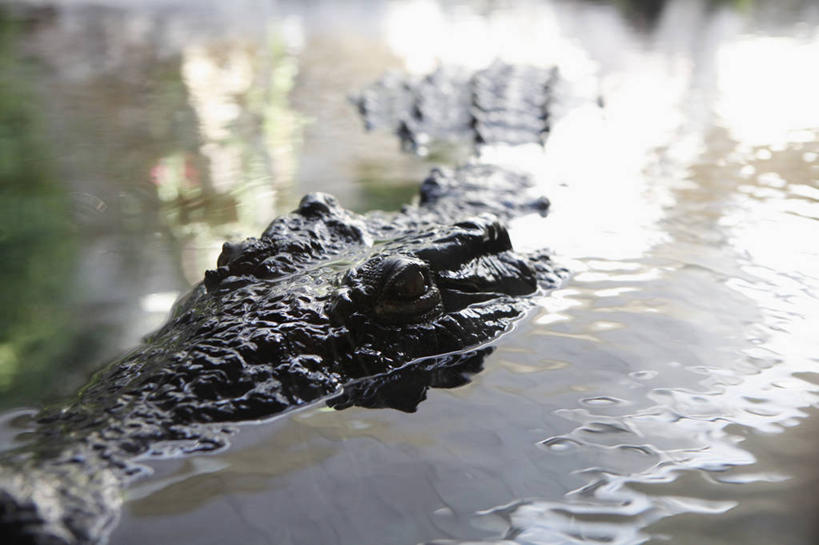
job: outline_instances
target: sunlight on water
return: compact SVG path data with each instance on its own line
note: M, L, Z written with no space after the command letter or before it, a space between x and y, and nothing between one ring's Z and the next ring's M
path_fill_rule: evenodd
M416 413L318 406L237 430L233 448L209 456L151 461L155 474L128 489L125 512L110 544L164 543L419 544L743 543L788 545L815 542L817 423L816 326L819 322L819 75L819 14L806 3L794 2L774 14L764 3L673 0L650 9L640 2L441 2L432 0L332 3L203 3L198 10L168 2L107 2L108 12L70 1L40 21L25 47L55 69L24 80L56 101L41 112L49 136L42 150L79 213L64 230L77 238L76 302L61 291L54 307L73 310L77 347L58 346L60 323L47 322L55 353L99 361L157 326L175 297L212 265L224 239L256 235L275 214L287 211L304 191L329 190L354 210L401 206L433 163L452 164L457 154L430 144L426 158L402 156L392 134L363 132L347 97L390 69L424 75L442 65L481 69L497 60L559 68L546 145L481 146L476 160L526 171L551 201L550 215L517 217L509 228L516 249L548 249L573 275L561 289L537 297L537 307L494 345L481 370L457 388L428 390ZM8 391L26 384L22 361L63 361L2 338L0 342L0 385ZM25 440L32 412L16 408L4 414L0 426L3 445ZM93 28L108 38L80 40L88 49L64 48ZM20 404L36 405L51 397L34 388ZM25 294L48 290L18 277Z
M819 36L814 28L810 35L799 38L783 37L745 36L720 48L716 61L720 95L716 107L722 123L730 132L732 138L744 144L775 146L787 145L793 142L797 131L806 129L811 130L819 126L819 112L810 106L819 92L819 76L811 69L819 51ZM770 97L779 97L774 102Z
M392 50L403 59L406 69L412 73L423 74L430 72L440 65L453 65L476 69L484 67L498 59L513 63L547 66L560 62L568 76L576 77L588 71L591 61L581 48L577 47L561 27L558 13L559 7L550 3L527 1L503 4L499 9L485 10L479 3L460 2L445 4L431 0L413 0L404 2L391 2L385 20L385 37Z

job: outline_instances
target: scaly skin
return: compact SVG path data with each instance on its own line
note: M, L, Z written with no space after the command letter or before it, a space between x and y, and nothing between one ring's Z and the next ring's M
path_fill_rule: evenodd
M450 173L436 169L422 185L420 203L393 214L378 212L360 216L340 208L332 197L321 194L306 195L296 211L273 221L260 238L225 245L214 270L177 304L168 323L127 356L99 372L69 406L42 412L32 442L0 459L0 534L13 537L9 543L101 543L118 520L122 488L142 471L135 458L207 451L227 445L226 423L262 419L321 399L338 408L356 405L413 410L430 386L449 387L463 382L463 373L479 371L485 350L465 352L497 337L530 307L530 295L555 286L560 279L545 255L522 256L514 253L502 221L524 213L546 213L549 201L524 197L527 179L496 167L471 165Z
M550 109L558 77L557 69L520 66L497 62L487 68L475 72L451 67L442 67L422 78L389 73L352 98L368 129L390 129L398 135L405 150L425 154L430 143L449 141L473 142L476 146L496 144L515 145L544 142L550 129Z

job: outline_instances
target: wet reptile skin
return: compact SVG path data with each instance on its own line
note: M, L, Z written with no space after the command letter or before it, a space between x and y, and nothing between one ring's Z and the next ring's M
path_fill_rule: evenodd
M215 269L177 304L168 323L128 355L99 372L70 405L41 412L30 444L3 455L0 477L0 530L22 543L97 543L117 521L123 485L144 471L135 460L139 456L163 456L206 451L226 446L229 432L218 424L261 419L323 398L337 408L355 405L413 410L429 386L448 387L464 382L463 373L479 371L485 350L465 352L498 336L531 306L530 295L554 287L560 279L545 253L523 257L513 252L503 220L525 213L546 213L548 200L524 197L528 182L524 177L496 167L475 164L450 172L436 169L422 185L419 203L394 214L376 212L361 216L342 209L328 194L308 194L294 213L275 219L260 237L225 246Z
M509 145L542 144L546 139L551 127L551 109L559 77L557 69L514 65L496 61L487 68L477 71L443 66L423 77L414 77L398 73L389 73L363 90L352 98L368 129L387 129L396 132L405 150L424 154L431 143L451 141L470 142L478 146L497 144Z
M139 457L183 455L226 447L231 423L258 420L319 400L339 409L355 405L413 411L429 387L454 387L466 381L465 374L478 372L489 348L481 346L505 331L532 306L532 295L555 287L561 278L544 251L524 256L513 252L504 221L525 214L546 214L549 202L543 197L527 197L528 178L498 167L475 162L452 171L435 169L422 184L418 201L396 213L373 212L360 216L341 208L330 195L308 194L293 213L275 219L260 237L225 245L214 270L207 271L202 282L176 304L168 323L125 357L102 369L69 405L42 411L27 445L0 455L0 534L15 543L103 543L118 519L124 485L146 471L139 463ZM501 141L516 143L540 140L547 128L546 105L554 72L497 65L473 77L456 101L471 95L468 117L461 109L436 124L437 138L468 127L477 144ZM429 137L431 114L454 98L434 87L453 83L440 76L411 91L417 99L411 118L400 112L400 132L416 141ZM370 93L366 108L388 111L398 98Z

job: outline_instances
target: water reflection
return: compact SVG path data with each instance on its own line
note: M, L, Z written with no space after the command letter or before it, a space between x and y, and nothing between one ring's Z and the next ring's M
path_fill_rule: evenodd
M4 215L4 253L32 256L28 274L21 268L5 268L4 308L13 310L2 330L2 405L50 401L79 387L91 371L129 348L162 322L175 296L200 279L226 239L258 234L275 215L292 209L305 190L328 190L340 181L339 198L356 209L400 207L428 167L423 162L402 157L389 139L373 135L346 139L344 147L334 145L344 135L361 133L344 94L394 61L388 54L364 70L356 60L315 57L335 48L341 53L358 22L351 12L326 6L305 12L297 2L274 12L257 2L183 10L170 4L90 6L81 2L38 8L15 4L3 7L3 93L17 133L5 140L9 157L21 144L27 151L6 178L3 207L16 212ZM342 36L329 40L316 23L330 14L343 13ZM330 67L338 70L336 79L316 79ZM338 148L339 155L333 159L324 150ZM29 189L18 198L12 194L25 185ZM315 22L305 32L305 17ZM290 102L298 96L298 111ZM373 184L374 176L388 183ZM313 57L307 68L299 64Z
M767 433L780 433L805 416L804 408L817 404L817 386L794 376L816 369L809 341L803 334L807 321L815 321L815 299L810 295L815 276L810 268L803 274L788 267L788 259L811 260L812 248L801 247L801 240L811 240L817 231L816 223L797 221L797 231L789 234L788 206L770 205L788 192L782 177L762 176L751 188L735 175L747 165L748 156L723 154L733 144L720 129L711 134L707 147L720 153L702 156L693 166L689 179L696 184L675 191L676 205L662 224L671 239L651 252L648 262L659 260L661 273L653 278L618 272L576 275L575 283L599 285L640 282L630 298L653 292L652 310L661 314L648 324L639 343L643 352L651 345L668 352L666 365L704 378L677 376L666 386L656 386L657 378L674 376L666 369L638 376L656 383L644 393L646 399L657 404L640 410L601 412L600 407L556 411L579 424L570 433L549 437L542 444L552 452L577 456L587 449L635 449L649 457L644 469L618 470L616 457L608 458L604 468L577 469L589 481L566 496L568 501L528 501L487 511L487 516L501 516L509 525L508 535L532 543L601 541L634 544L650 537L635 530L677 513L723 513L739 505L734 496L719 492L719 502L687 472L720 472L756 463L755 455L740 446L746 432L738 433L737 425ZM774 470L743 473L738 479L744 484L774 482L789 478ZM792 158L779 164L785 177L801 152L785 148ZM677 534L687 527L683 519L662 525ZM684 323L662 324L667 319L688 319L700 326L693 330ZM632 328L642 322L632 317L624 321L608 318ZM776 541L780 536L766 533L754 542ZM773 184L783 191L756 191ZM615 307L601 307L596 311L621 312ZM736 321L726 324L728 308ZM778 153L768 152L764 160L772 160ZM597 517L606 517L606 524L597 523ZM733 232L754 234L739 238ZM790 536L797 543L805 536ZM708 342L705 334L717 336Z
M67 204L69 190L54 183L54 164L43 155L47 145L46 131L41 113L36 106L24 100L34 91L31 81L35 68L20 61L19 37L25 30L23 22L15 20L0 10L0 142L0 236L0 248L4 263L0 270L1 297L0 304L0 391L16 390L22 394L13 396L12 404L41 388L39 383L50 360L70 350L77 329L61 327L70 320L70 309L63 307L54 308L50 303L53 299L66 300L70 292L62 282L74 265L76 237L70 230L70 210Z
M49 99L24 113L44 119L17 140L43 161L27 162L14 191L39 183L35 202L52 212L6 226L4 242L22 240L21 225L39 230L34 242L6 250L50 274L9 274L3 344L7 391L23 390L21 363L67 358L63 339L77 339L84 359L93 343L125 344L210 262L207 256L226 236L251 234L305 190L330 189L352 208L396 207L407 200L429 165L422 159L401 156L388 134L362 133L345 96L394 67L425 74L444 62L479 69L498 58L542 66L557 63L578 100L562 105L546 147L484 148L480 159L531 171L553 204L551 217L520 220L512 229L516 247L550 247L577 273L567 287L538 302L540 308L497 345L468 384L404 380L413 387L393 400L387 391L362 388L345 412L318 408L240 431L231 450L208 457L157 462L155 478L135 486L113 543L232 541L291 543L640 543L644 542L803 543L814 541L815 485L815 324L819 322L817 253L819 180L815 79L810 67L817 48L817 12L810 2L679 2L499 2L279 3L274 8L224 7L211 19L196 10L87 11L66 9L37 17L26 47L51 61L49 73L28 73L2 89L0 116L35 88L47 89ZM105 298L127 290L119 301L145 310L120 316L104 341L97 340L101 320L73 323L94 304L67 305L77 284ZM4 41L2 72L19 74L22 45ZM83 41L83 51L64 46L85 33L108 37ZM364 408L378 406L417 409L414 414ZM458 153L444 150L434 160L454 161Z
M181 53L181 72L190 102L198 121L199 157L171 155L161 158L151 172L159 195L167 210L166 215L178 238L184 240L183 266L191 285L201 279L202 271L214 262L225 239L243 237L246 230L269 222L271 211L284 208L277 203L294 183L303 119L289 107L288 99L297 70L296 45L283 42L286 33L271 31L270 36L260 42L234 42L187 47ZM198 161L203 168L195 168Z

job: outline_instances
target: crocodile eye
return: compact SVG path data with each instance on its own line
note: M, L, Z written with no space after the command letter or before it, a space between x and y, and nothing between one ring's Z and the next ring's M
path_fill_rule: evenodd
M427 281L422 271L414 268L410 268L400 272L391 279L390 288L391 293L395 296L402 299L411 299L421 297L428 289Z
M381 289L373 308L376 317L386 323L394 324L405 323L416 323L427 319L441 311L441 296L431 279L431 275L428 265L419 259L405 256L395 256L382 260L379 264Z

